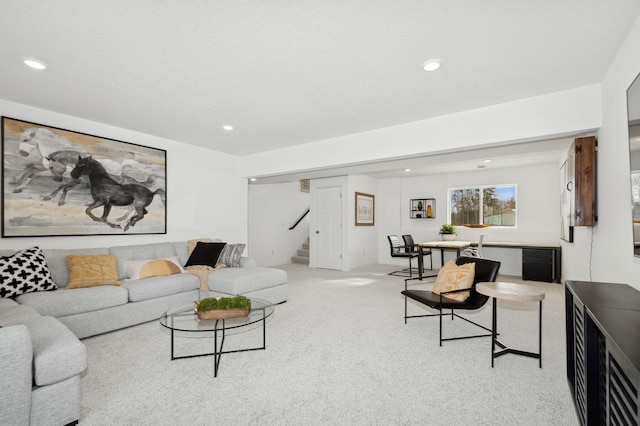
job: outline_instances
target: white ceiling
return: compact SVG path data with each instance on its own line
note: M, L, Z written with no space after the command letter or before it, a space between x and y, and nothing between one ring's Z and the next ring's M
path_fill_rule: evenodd
M291 146L600 82L640 11L638 0L454 0L326 0L322 1L264 0L227 1L213 0L141 0L115 1L55 0L3 0L0 10L0 98L241 156ZM35 71L21 64L24 57L39 58L50 67L45 71ZM425 73L420 65L429 58L440 58L444 65L436 73ZM226 123L236 126L231 133L221 129Z

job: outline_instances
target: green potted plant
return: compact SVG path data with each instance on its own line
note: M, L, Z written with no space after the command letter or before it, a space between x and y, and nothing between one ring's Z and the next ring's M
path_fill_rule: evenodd
M456 236L455 227L454 225L447 223L445 223L441 225L440 232L439 232L441 239L446 241L450 241L454 240Z
M244 296L239 295L232 297L207 298L203 299L198 302L194 302L196 314L200 320L223 319L236 317L247 316L251 309L251 300Z

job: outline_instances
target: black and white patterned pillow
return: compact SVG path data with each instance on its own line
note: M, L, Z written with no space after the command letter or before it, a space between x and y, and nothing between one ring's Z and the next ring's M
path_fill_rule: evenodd
M222 263L229 267L239 267L240 259L246 245L244 244L226 244L223 249L218 258L218 263Z
M22 250L10 256L4 257L0 257L0 298L5 298L17 296L28 292L55 290L57 287L51 276L50 271L46 262L43 254L39 247L33 247L28 249Z

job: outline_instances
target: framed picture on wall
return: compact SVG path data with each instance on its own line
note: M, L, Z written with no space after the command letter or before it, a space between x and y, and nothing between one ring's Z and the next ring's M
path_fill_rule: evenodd
M355 226L374 226L375 214L375 197L374 195L357 192L355 194Z
M2 237L78 236L91 235L166 234L166 151L149 147L2 116Z

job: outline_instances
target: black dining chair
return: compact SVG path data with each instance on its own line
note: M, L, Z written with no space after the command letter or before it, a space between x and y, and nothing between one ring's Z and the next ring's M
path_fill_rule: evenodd
M406 234L401 236L402 237L407 251L416 252L418 255L419 265L423 265L418 272L424 274L424 257L428 256L430 260L430 269L433 270L432 252L431 249L423 248L416 244L410 234Z
M476 284L479 282L494 282L497 277L500 266L500 262L483 258L478 258L461 256L456 259L456 264L460 265L468 263L475 263L475 274L471 288L467 289L449 291L436 294L429 290L409 290L407 286L410 281L415 280L419 280L421 278L409 278L405 279L405 290L401 292L405 297L405 309L404 318L406 323L408 318L414 318L435 316L439 316L439 341L441 347L443 341L456 340L492 336L492 330L455 313L455 310L477 310L483 307L490 298L475 291ZM480 334L468 336L442 338L442 331L443 315L449 315L448 313L443 314L444 309L451 309L451 317L452 321L456 317L475 325L489 332L488 334ZM409 298L438 311L438 314L412 315L408 315L407 308ZM446 297L445 294L468 291L470 294L466 300L460 301Z
M412 263L412 259L420 257L420 253L416 249L414 244L408 245L403 243L397 235L388 235L388 239L390 246L390 253L391 257L397 257L404 258L409 260L409 268L405 268L401 270L390 272L388 275L407 277L413 277L414 270L417 270L420 277L422 274L422 269L420 269L423 264L420 258L418 262L418 268L413 268Z

